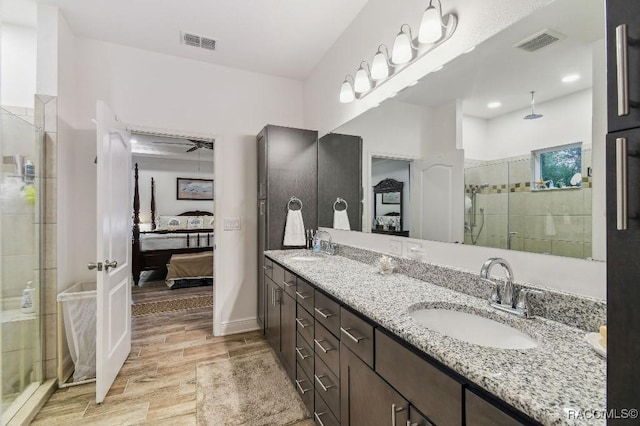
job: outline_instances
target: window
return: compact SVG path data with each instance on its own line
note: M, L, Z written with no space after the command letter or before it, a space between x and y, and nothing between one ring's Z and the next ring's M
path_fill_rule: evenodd
M576 143L535 151L532 152L533 164L533 179L532 188L538 190L561 188L577 188L581 187L582 181L581 173L582 167L582 143Z

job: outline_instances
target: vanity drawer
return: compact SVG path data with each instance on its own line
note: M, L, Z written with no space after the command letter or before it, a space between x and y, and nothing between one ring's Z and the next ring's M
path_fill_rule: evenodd
M314 370L314 351L312 346L302 337L300 333L297 333L296 342L296 357L298 365L302 366L302 367L309 376L313 376Z
M343 308L340 309L341 332L340 341L351 350L368 365L373 368L374 332L373 326L358 316Z
M333 414L340 413L340 383L338 378L323 361L319 358L316 352L315 367L315 372L314 379L316 392L317 392Z
M304 280L298 277L297 280L297 284L296 295L298 303L302 305L308 312L314 312L314 288L308 283Z
M337 377L339 374L340 363L339 350L339 340L328 331L324 326L316 322L314 344L315 352L326 364Z
M314 412L314 383L298 363L296 370L296 381L295 379L296 390L301 397L306 407L310 413Z
M525 425L508 414L476 394L466 389L465 392L465 403L466 425L471 426L518 426Z
M339 426L340 424L337 418L333 414L325 402L320 395L321 390L316 389L315 396L315 409L313 417L316 425L329 426Z
M284 287L283 280L284 282L284 272L285 272L284 268L280 265L274 262L273 261L272 277L271 277L275 284L282 288Z
M312 348L314 347L314 319L312 315L308 312L299 304L297 304L296 325L297 332L301 335Z
M264 273L267 277L272 278L273 276L273 261L265 256L264 259L264 263L263 267Z
M376 329L375 336L375 346L376 354L375 371L402 394L407 400L439 426L443 425L460 425L462 421L462 385L458 382L384 333Z
M284 277L282 282L285 292L292 296L294 298L296 298L296 275L286 270L284 270Z
M340 336L340 304L329 297L316 290L314 295L315 299L314 318L322 324L335 336Z

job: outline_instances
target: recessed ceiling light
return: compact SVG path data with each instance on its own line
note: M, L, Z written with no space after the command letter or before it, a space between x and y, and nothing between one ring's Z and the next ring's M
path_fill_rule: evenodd
M469 53L475 49L475 46L472 46L472 47L468 49L464 52L463 52L464 54Z
M501 102L495 101L487 104L487 107L493 109L497 108L501 106Z
M417 80L413 82L408 85L408 87L410 87L415 86L418 82Z
M568 75L562 78L562 82L565 83L569 83L574 82L580 79L580 75L578 74L570 74L572 75Z
M438 67L433 70L432 72L436 72L441 70L443 69L443 65L442 65Z

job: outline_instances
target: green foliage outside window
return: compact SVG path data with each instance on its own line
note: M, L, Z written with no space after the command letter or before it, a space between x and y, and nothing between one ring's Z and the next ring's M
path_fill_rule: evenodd
M571 186L571 178L577 173L581 173L582 165L581 166L582 155L582 151L581 147L572 147L553 151L543 152L539 153L540 175L541 180L547 182L547 186L558 188ZM578 182L578 187L582 184Z

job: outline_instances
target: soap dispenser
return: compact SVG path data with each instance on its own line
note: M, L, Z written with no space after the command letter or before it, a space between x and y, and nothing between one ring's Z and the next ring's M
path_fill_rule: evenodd
M32 281L28 281L26 287L23 291L21 307L23 313L34 313L33 292L34 288L32 286Z

